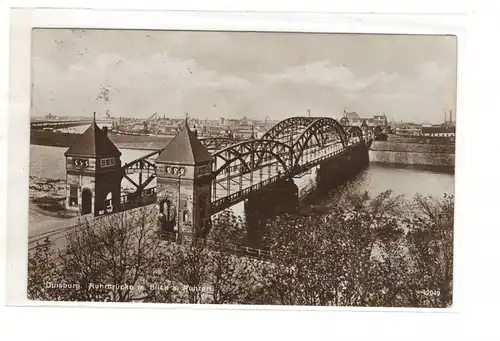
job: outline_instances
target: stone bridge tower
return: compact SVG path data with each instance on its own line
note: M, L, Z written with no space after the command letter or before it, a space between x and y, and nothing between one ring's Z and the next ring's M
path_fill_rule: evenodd
M179 239L190 239L201 236L210 222L211 188L212 177L211 168L212 156L190 129L186 121L183 127L160 154L156 160L157 198L159 213L159 218L161 229L166 232L176 232Z
M95 121L94 115L94 121L86 131L78 137L65 153L66 159L66 206L68 210L80 211L81 215L91 214L95 216L111 212L116 212L120 210L121 183L123 176L123 171L121 167L121 153L109 138L107 134L107 127L99 128Z

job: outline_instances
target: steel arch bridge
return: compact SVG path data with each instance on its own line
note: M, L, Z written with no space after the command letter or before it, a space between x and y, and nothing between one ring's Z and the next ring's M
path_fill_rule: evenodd
M224 210L275 183L303 173L325 161L348 152L360 144L364 143L362 130L358 127L352 127L346 131L335 119L327 117L293 117L284 120L275 125L259 139L239 141L225 137L205 138L199 139L213 155L212 170L211 215ZM163 150L158 150L123 165L124 178L130 181L136 188L135 196L147 192L146 187L155 178L156 166L154 159ZM132 180L128 174L140 173L138 183ZM146 179L141 178L143 174L147 175Z
M332 118L324 117L292 117L278 123L263 135L261 139L245 141L229 146L213 153L212 176L212 213L216 213L235 204L253 194L278 181L289 178L304 172L326 160L347 152L362 142L363 133L359 127L353 127L346 132L339 122Z

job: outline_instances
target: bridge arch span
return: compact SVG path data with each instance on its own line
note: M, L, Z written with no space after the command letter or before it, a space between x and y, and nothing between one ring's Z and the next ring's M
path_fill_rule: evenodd
M363 134L361 128L357 126L353 126L349 128L347 132L348 136L360 136L360 138Z
M338 121L332 118L325 118L316 119L306 127L306 128L294 142L293 146L294 160L294 166L299 165L300 161L306 150L316 147L323 147L327 144L334 145L339 141L343 147L347 146L349 141L345 131Z
M315 120L318 118L312 117L291 117L281 121L275 125L269 130L260 138L263 140L276 140L287 143L290 141L286 138L291 136L290 135L292 132L292 144L293 142L293 131L301 131L306 128Z
M263 163L267 161L272 161L272 163L279 163L285 172L289 171L291 164L292 148L286 144L278 141L277 140L251 140L245 141L232 145L220 150L213 154L213 167L212 176L216 179L218 175L224 173L238 172L240 175L252 172L262 167Z
M348 138L350 142L356 143L362 140L363 138L363 133L361 128L357 126L353 126L348 129L347 134Z
M200 142L209 150L216 150L224 148L228 146L237 142L237 140L229 137L217 136L213 137L203 137L199 138Z

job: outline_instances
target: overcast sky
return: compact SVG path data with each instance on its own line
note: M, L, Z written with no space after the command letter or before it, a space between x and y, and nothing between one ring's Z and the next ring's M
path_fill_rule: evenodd
M307 109L311 109L311 116L330 116L340 118L344 109L357 112L364 118L384 111L390 119L417 122L429 121L437 124L444 120L444 111L456 110L456 42L455 37L333 34L208 32L44 29L33 30L32 57L33 115L44 115L50 113L60 116L90 116L93 111L103 114L108 108L113 116L147 117L157 112L168 117L183 117L186 112L192 117L215 119L222 117L247 117L281 119L291 116L307 115Z

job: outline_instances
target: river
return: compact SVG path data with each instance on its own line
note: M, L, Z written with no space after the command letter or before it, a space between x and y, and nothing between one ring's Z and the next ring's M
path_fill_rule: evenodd
M371 164L366 169L349 181L348 187L364 191L368 191L371 195L375 195L386 190L390 189L397 195L403 194L408 199L419 193L423 195L441 196L445 193L454 194L454 174L445 171L425 168L420 169L406 168L376 164ZM37 145L30 145L30 175L38 177L56 179L65 179L65 160L64 153L67 148L41 146ZM122 155L122 164L130 161L148 153L150 151L144 150L121 149ZM237 205L234 210L237 212L242 212L242 205ZM127 186L128 181L124 181L122 185ZM150 185L151 187L156 185L154 180Z

